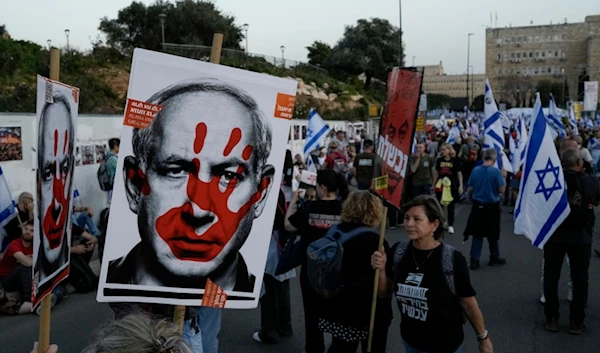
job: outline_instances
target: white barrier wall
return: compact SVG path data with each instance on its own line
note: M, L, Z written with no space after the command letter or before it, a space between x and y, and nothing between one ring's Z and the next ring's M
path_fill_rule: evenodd
M106 193L100 190L96 175L99 164L97 160L97 146L108 148L108 139L121 136L123 115L79 115L77 131L77 145L78 151L77 164L74 174L74 188L78 190L82 204L92 208L97 222L100 211L106 207L107 203ZM10 189L12 197L16 200L21 192L28 191L35 195L36 144L35 146L37 126L35 126L36 116L31 113L0 113L0 127L21 127L21 134L23 154L23 159L16 161L0 161L1 166ZM290 138L288 148L292 151L292 155L303 154L307 124L308 120L293 120L290 130ZM347 121L327 121L328 125L335 131L347 131ZM364 127L369 135L373 134L370 124L366 123Z

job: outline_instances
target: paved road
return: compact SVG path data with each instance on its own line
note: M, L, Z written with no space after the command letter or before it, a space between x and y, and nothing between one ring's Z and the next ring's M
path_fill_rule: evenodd
M509 261L505 267L486 267L488 252L484 249L483 268L471 273L473 284L497 353L541 353L600 352L600 287L597 283L600 276L600 258L593 257L590 268L590 300L588 306L588 330L581 336L572 336L566 333L568 310L566 299L567 288L564 271L559 295L563 298L561 302L561 332L548 334L543 327L543 307L539 304L541 252L530 245L527 240L513 234L511 215L505 210L503 217L501 245L502 254ZM303 325L302 304L298 282L294 280L292 286L293 324L296 335L275 346L264 346L251 340L251 334L259 327L260 315L259 310L229 310L225 312L220 339L222 353L241 352L247 353L274 352L298 353L303 351ZM59 344L61 353L77 353L84 347L96 327L111 316L108 306L94 302L95 294L73 295L53 310L51 341ZM38 320L35 314L17 317L0 317L0 353L18 353L29 352L32 342L36 340ZM395 318L390 329L388 352L403 352L400 339L398 314L395 307ZM468 214L468 207L460 205L457 210L457 231L462 233ZM478 352L471 328L466 326L465 353ZM462 244L462 235L447 236L447 241L461 250L464 254L468 254L469 244ZM388 240L393 243L403 237L403 230L389 232Z

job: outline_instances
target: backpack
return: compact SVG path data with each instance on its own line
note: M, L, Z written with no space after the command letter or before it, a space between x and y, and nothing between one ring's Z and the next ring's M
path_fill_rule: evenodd
M109 173L108 168L107 162L109 158L116 158L116 155L110 153L101 163L98 169L97 173L97 177L101 191L109 191L113 189L114 179L110 177Z
M93 291L97 289L98 283L98 277L94 274L87 261L81 256L71 256L70 264L69 281L71 283L78 293L88 293Z
M307 276L310 284L317 293L328 299L334 296L346 287L342 281L342 262L344 250L343 245L350 240L361 234L367 233L378 234L376 230L365 226L357 228L349 232L342 232L337 225L331 227L325 236L309 244L306 254L307 256Z
M454 272L454 260L455 254L457 250L449 244L442 243L442 269L444 276L445 280L449 290L456 296L456 290ZM396 246L394 254L394 270L397 272L396 270L403 259L410 242L406 241L400 241Z
M349 169L347 161L345 157L342 153L336 151L328 155L333 161L333 170L337 173L341 174L345 176L348 173Z
M560 227L565 230L573 231L576 230L593 230L594 211L590 201L586 194L582 183L582 179L585 174L566 172L565 175L565 179L567 186L567 195L568 201L571 211L568 216Z
M20 310L21 305L22 303L16 298L10 295L2 288L0 288L0 315L4 314L5 315L18 315Z

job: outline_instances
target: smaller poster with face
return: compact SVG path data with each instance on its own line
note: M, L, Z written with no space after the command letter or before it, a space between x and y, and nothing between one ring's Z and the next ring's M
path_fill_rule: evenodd
M386 101L383 115L381 120L378 140L375 151L382 160L382 170L374 180L373 187L375 192L379 194L390 205L396 208L400 208L403 186L409 166L409 160L417 116L418 105L420 97L423 74L422 69L410 68L393 68L388 75Z
M136 49L134 53L111 203L107 234L97 299L102 302L131 302L235 308L255 308L258 303L282 177L287 138L295 103L296 81L144 50Z
M46 295L50 294L55 286L68 276L69 270L71 239L71 211L73 175L75 160L79 89L38 76L36 109L37 119L37 155L36 176L37 190L34 211L34 243L32 277L32 303L35 308Z

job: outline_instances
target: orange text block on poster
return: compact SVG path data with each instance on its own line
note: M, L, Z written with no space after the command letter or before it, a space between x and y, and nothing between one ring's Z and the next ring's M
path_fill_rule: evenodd
M157 113L162 109L162 106L132 99L128 99L125 112L124 125L129 126L136 128L145 128L149 126L152 122Z
M297 96L280 93L279 92L277 96L274 117L278 118L287 119L292 119L294 111L295 102Z
M224 308L227 300L227 295L223 289L209 279L207 279L205 290L202 300L201 306L211 307L218 308Z

